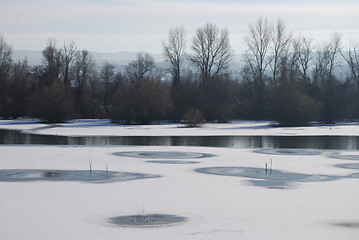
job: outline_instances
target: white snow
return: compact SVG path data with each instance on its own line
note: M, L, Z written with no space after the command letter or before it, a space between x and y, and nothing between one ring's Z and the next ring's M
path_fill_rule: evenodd
M241 136L257 135L267 136L274 135L288 136L286 135L295 136L332 135L355 136L359 136L359 123L344 123L332 125L318 125L303 127L274 127L270 121L236 121L229 123L221 124L209 123L200 128L183 128L181 124L176 124L140 125L119 125L111 123L109 120L77 120L66 123L52 124L37 123L36 120L0 120L0 129L11 129L40 134L74 136L165 136L205 136L209 135L214 136L222 135L231 136Z
M12 169L42 169L89 170L89 158L93 159L92 168L96 170L105 170L107 165L110 171L131 172L160 175L163 177L123 182L97 183L71 182L65 181L0 182L0 239L8 240L21 239L33 240L96 239L147 239L151 240L184 239L244 239L248 240L269 239L359 240L359 178L346 178L359 170L339 168L334 165L346 163L359 163L359 161L329 158L330 151L324 151L319 155L275 155L255 153L253 149L159 146L61 146L29 145L0 145L0 166L1 170ZM48 125L26 120L10 121L1 120L0 128L7 129L32 130L42 134L77 135L222 135L317 135L359 135L359 125L347 125L333 126L331 130L326 126L302 128L271 128L268 122L238 122L231 124L208 124L199 129L189 129L179 128L175 125L137 126L118 126L105 121L80 120L53 128L35 130ZM274 170L313 175L343 176L337 180L318 182L294 182L291 189L275 189L250 185L250 178L212 175L195 172L196 168L213 167L244 167L263 168L272 158ZM153 228L120 227L110 223L109 219L117 216L134 215L140 212L176 215L186 217L188 221L172 226ZM112 153L125 151L158 151L195 152L216 155L212 157L184 159L199 162L194 164L165 164L146 162L152 159L116 156ZM359 151L348 151L340 150L339 154L359 155Z

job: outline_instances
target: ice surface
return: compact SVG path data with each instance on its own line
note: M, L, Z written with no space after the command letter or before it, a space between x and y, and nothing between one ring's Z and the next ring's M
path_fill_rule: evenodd
M74 170L87 172L89 155L93 160L93 171L105 171L106 166L112 172L134 172L164 176L160 178L139 179L134 181L104 183L100 184L82 181L36 181L0 182L1 196L0 231L1 239L49 239L58 240L79 238L90 239L208 239L324 239L356 239L359 233L357 226L359 213L359 174L357 169L339 168L337 164L351 164L352 160L335 159L322 155L272 155L260 154L248 149L193 147L169 147L129 146L117 147L23 146L0 146L0 163L3 171L18 169L38 169L32 177L37 177L43 173L69 173ZM124 158L120 160L113 152L136 152L134 151L191 152L214 155L196 164L154 164L146 161L155 161L150 158ZM180 224L134 227L120 227L116 224L122 221L120 217L136 216L139 209L144 209L145 215L160 214L183 217L187 220ZM204 174L193 171L199 168L218 168L219 166L236 176ZM271 162L269 158L273 158L273 169L272 176L264 170L265 163ZM355 155L356 151L341 151L341 155ZM54 179L63 177L55 174Z
M101 171L97 170L90 171L86 170L78 171L80 170L55 170L33 169L23 169L1 170L0 168L0 181L9 182L16 182L39 181L72 181L91 182L98 183L129 181L138 179L142 179L160 177L156 175L145 174L126 172Z
M49 172L48 179L43 181L0 181L0 238L6 240L20 239L35 240L45 240L84 239L88 240L137 239L159 240L236 239L255 240L259 239L324 240L359 240L359 171L356 164L356 157L346 157L332 158L322 150L309 150L321 153L316 155L300 154L260 154L251 149L169 146L56 146L34 145L0 145L0 167L2 171L23 170L37 170L32 177L38 177ZM359 136L358 125L327 126L318 126L302 128L274 128L265 122L239 122L221 125L207 124L201 129L180 129L175 125L168 124L155 126L118 126L105 121L77 121L52 128L27 120L15 122L2 120L0 124L0 128L30 130L35 129L38 133L68 135L165 135L169 136L184 135L224 135L228 134L257 135L292 135L331 134ZM138 179L134 181L115 181L102 183L78 181L57 181L49 180L64 177L61 171L88 171L90 158L93 171L125 172L163 176L156 178ZM119 227L114 221L119 217L136 215L142 208L147 215L158 214L183 217L187 221L169 226L149 227ZM279 173L284 178L276 179L265 177L216 175L199 173L194 169L205 169L226 168L234 174L240 170L253 169L263 175L266 163L269 167L272 159L272 173ZM156 159L146 156L140 158L117 156L113 154L120 152L185 152L207 154L213 156L208 158L169 158ZM199 162L195 164L156 164L147 161L192 161ZM359 156L359 151L339 150L336 156ZM282 179L289 177L289 173L298 174L289 181Z

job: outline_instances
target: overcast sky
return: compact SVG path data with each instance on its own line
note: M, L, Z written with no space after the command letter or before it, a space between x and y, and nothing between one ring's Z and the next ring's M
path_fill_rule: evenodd
M185 27L189 39L188 46L191 42L191 37L195 30L209 22L217 24L221 28L228 28L233 48L236 53L241 52L243 45L243 37L248 29L248 24L260 17L267 18L271 21L275 21L279 18L285 22L289 31L299 34L313 37L318 42L328 39L333 31L343 32L344 41L359 40L359 0L295 0L291 1L277 0L273 1L257 0L127 0L0 0L0 32L8 42L12 44L14 50L43 50L49 38L55 38L60 46L66 41L75 40L80 49L103 52L134 51L145 51L155 53L162 53L162 42L167 36L170 28L181 25Z

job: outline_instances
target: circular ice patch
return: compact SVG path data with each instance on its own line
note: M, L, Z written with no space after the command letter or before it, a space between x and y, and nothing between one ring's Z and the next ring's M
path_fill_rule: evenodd
M109 219L109 222L116 225L124 227L157 227L168 226L184 222L187 220L185 217L175 215L161 214L137 214L139 215L134 215L124 216L114 217Z
M113 154L117 156L133 157L138 158L159 159L186 159L199 158L210 157L214 155L212 155L203 153L189 152L182 152L162 151L134 151L130 152L118 152Z
M359 169L359 163L351 163L349 164L339 164L335 165L336 167L348 169L352 169L356 170Z
M234 167L233 167L214 167L210 168L204 168L196 169L197 172L202 173L219 175L232 176L244 177L248 178L263 179L277 180L288 181L312 181L319 178L315 176L303 174L293 173L276 170L272 170L268 169L267 170L259 168Z
M252 185L269 188L276 189L288 189L293 188L291 183L298 182L313 182L334 180L336 177L321 175L311 175L295 173L281 171L277 170L263 169L257 168L235 167L214 167L210 168L202 168L194 170L200 173L219 175L230 176L242 177L256 179L258 181L252 180L247 181Z
M350 175L349 174L348 178L359 178L359 173L355 173Z
M0 181L11 182L38 181L71 181L94 182L109 182L128 181L133 180L160 177L157 175L144 174L138 173L124 172L102 171L94 170L90 171L70 170L41 170L16 169L12 170L0 170Z
M328 156L331 158L345 160L359 160L359 155L335 155L331 156Z
M333 223L332 225L339 226L339 227L352 228L359 228L359 222L335 222L337 223Z
M149 161L146 161L152 163L168 164L196 164L201 162L192 161L176 160L153 160Z
M311 149L287 149L265 148L261 148L263 149L254 150L254 152L263 154L282 155L320 155L321 153L322 152Z

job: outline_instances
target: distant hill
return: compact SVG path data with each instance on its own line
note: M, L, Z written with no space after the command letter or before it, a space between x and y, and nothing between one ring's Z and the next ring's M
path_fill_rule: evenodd
M145 52L126 52L126 51L110 53L98 52L90 52L90 53L94 58L96 62L98 68L101 68L106 61L116 66L121 67L118 69L125 69L124 67L130 62L136 59L137 55ZM39 65L43 64L43 60L42 51L18 50L13 52L13 61L21 61L27 59L30 65ZM240 54L234 56L234 59L230 66L231 72L232 77L239 77L240 75L239 70L241 66L240 62L242 58ZM165 57L161 54L157 54L149 53L154 59L158 67L165 68L168 66L165 62ZM185 66L189 66L191 64L190 61L185 61Z
M42 51L35 51L23 50L13 51L13 60L16 61L22 61L26 59L30 65L38 65L42 64L43 57L42 55Z
M143 53L145 52L120 52L110 53L94 52L90 52L93 56L95 59L97 64L99 65L103 65L103 63L108 62L112 64L119 65L126 65L131 61L135 60L138 54ZM161 62L165 61L165 57L161 54L156 54L148 53L154 58L155 62Z
M131 61L135 59L140 52L118 52L112 53L94 52L90 52L94 58L98 66L102 66L106 61L112 64L117 65L127 65ZM13 52L13 59L16 61L27 59L30 65L38 65L42 64L43 58L41 51L18 50ZM148 53L153 57L156 62L161 62L165 61L164 55L160 54L156 54Z

